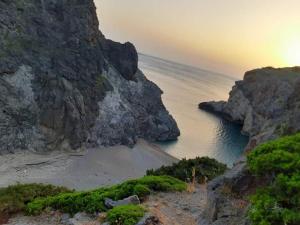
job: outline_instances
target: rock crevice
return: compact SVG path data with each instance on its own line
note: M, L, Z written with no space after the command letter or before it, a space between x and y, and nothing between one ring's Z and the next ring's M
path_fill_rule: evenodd
M25 150L43 151L60 148L76 149L89 145L97 146L101 144L108 145L122 144L133 145L137 138L144 138L151 141L175 139L180 134L175 121L163 106L161 99L161 91L156 85L146 79L142 72L138 70L138 57L135 47L130 43L121 44L106 39L100 31L95 6L92 0L30 0L26 1L14 0L0 0L0 109L0 138L1 142L0 153L11 152ZM117 99L108 97L119 94L119 107L108 107ZM117 129L113 130L114 125Z
M241 123L244 126L242 132L250 136L250 140L246 149L250 150L263 142L300 131L300 67L275 69L270 67L261 69L254 70L246 73L243 81L237 81L230 94L228 102L205 102L199 104L199 108L220 115L233 122ZM247 216L248 202L246 196L257 188L261 182L251 175L247 169L246 160L244 156L233 168L224 175L219 177L210 183L208 187L208 197L210 200L205 211L199 219L199 225L218 225L222 224L233 225L247 225L251 224Z

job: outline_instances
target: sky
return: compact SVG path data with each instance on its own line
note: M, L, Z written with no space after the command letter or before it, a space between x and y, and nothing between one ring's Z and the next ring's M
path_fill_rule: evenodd
M187 64L241 78L245 72L251 69L268 66L279 67L300 65L300 0L295 0L95 0L101 30L107 38L121 42L131 41L139 52Z

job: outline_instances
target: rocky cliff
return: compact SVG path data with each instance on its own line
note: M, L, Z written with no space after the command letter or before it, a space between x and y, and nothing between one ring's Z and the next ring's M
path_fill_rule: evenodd
M133 145L138 137L152 141L156 140L161 141L176 139L179 133L176 123L165 108L161 100L162 91L153 83L147 80L137 66L138 58L135 48L131 43L120 44L106 39L99 30L95 7L92 0L0 0L0 149L0 153L28 150L43 151L60 148L75 149L85 146L110 145L120 144Z
M247 149L250 150L259 144L268 140L274 139L280 136L294 133L300 130L300 67L276 69L268 67L251 71L246 73L243 81L237 81L230 94L228 102L208 102L200 103L199 108L205 110L215 113L231 121L243 124L243 132L249 136L250 140ZM250 224L247 217L248 201L247 196L255 190L263 181L258 180L249 173L246 165L245 158L242 158L232 169L209 184L208 189L208 197L210 200L203 215L199 218L199 225L219 225L223 224L230 225L246 225Z
M253 70L246 73L243 81L237 81L230 94L228 102L208 102L200 103L199 108L218 113L231 121L243 124L242 132L250 137L249 149L267 140L274 139L283 135L294 133L300 130L300 67L276 69L269 67L267 68Z

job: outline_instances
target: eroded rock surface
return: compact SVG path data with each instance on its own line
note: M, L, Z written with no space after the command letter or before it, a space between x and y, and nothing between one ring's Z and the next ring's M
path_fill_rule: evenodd
M185 191L184 192L166 193L161 193L150 195L148 199L143 203L148 210L150 214L158 218L161 224L168 225L196 225L199 215L203 213L205 206L210 199L207 198L207 192L206 185L199 185L197 184L193 192L189 192Z
M247 197L251 189L255 188L256 183L254 177L250 175L246 168L245 160L241 160L234 168L210 182L208 186L208 199L207 204L204 211L199 218L198 224L201 225L251 225L247 217L247 212L249 205Z
M137 69L138 57L134 46L129 43L122 44L107 40L98 28L99 24L97 19L95 6L92 0L30 0L26 1L16 0L0 0L0 144L0 153L14 152L20 150L45 151L51 149L77 149L87 145L111 145L120 144L133 145L137 138L144 138L151 141L176 139L179 133L176 123L166 110L161 100L161 90L154 84L146 79L142 72Z
M226 118L234 122L243 124L243 133L250 136L249 148L266 141L284 135L294 133L300 130L300 67L275 69L270 67L254 70L246 73L243 81L237 81L230 94L228 102L210 102L200 103L199 107L202 109L222 114Z
M121 200L115 201L109 198L106 198L105 201L105 206L110 209L118 206L129 205L139 205L141 203L139 197L137 195L133 195Z
M243 124L243 132L249 136L250 140L246 150L250 150L259 144L278 137L300 131L300 67L276 69L268 67L251 71L246 73L243 81L237 81L230 94L229 100L226 102L222 101L218 102L205 102L199 104L199 108L215 113L222 116L231 121ZM208 197L209 201L204 212L199 219L199 225L246 225L250 224L247 215L247 211L249 204L247 196L255 191L263 182L267 182L267 180L258 180L250 174L247 169L245 156L230 170L230 171L212 181L208 187Z

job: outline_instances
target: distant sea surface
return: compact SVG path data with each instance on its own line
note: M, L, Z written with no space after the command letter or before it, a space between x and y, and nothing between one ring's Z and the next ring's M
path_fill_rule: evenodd
M160 147L170 154L178 158L194 158L198 156L207 156L218 160L230 166L241 156L249 138L240 134L241 126L229 122L206 112L198 109L199 102L214 100L227 100L229 92L234 84L235 79L228 76L177 63L155 57L139 54L139 68L143 71L147 78L155 83L162 89L164 93L162 97L166 107L176 120L182 134L176 142L159 143Z

